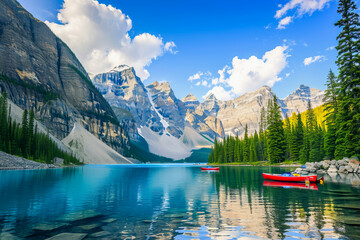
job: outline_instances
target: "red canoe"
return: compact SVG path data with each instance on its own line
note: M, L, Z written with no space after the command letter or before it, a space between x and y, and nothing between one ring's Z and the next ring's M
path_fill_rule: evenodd
M219 170L219 167L201 167L201 170Z
M281 174L271 174L263 173L263 176L265 180L283 181L286 182L304 182L308 180L308 181L312 183L316 183L318 181L317 179L317 175L301 176L281 176Z
M263 186L272 187L292 188L305 189L314 190L318 190L318 188L316 184L315 183L311 183L307 186L305 183L295 182L283 182L269 181L265 180L263 183Z

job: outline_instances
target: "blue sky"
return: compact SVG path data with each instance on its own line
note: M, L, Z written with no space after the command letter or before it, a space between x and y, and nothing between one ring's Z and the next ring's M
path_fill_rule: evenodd
M225 0L221 1L209 0L156 0L150 1L130 0L100 0L104 7L110 4L131 19L131 25L126 31L131 39L148 32L152 37L130 47L126 57L121 54L122 48L118 47L121 57L112 58L109 64L114 63L115 59L123 59L118 64L131 63L138 64L138 69L148 70L142 74L145 85L156 81L169 81L176 95L180 99L192 91L199 100L216 86L223 88L225 92L218 95L235 97L244 92L256 89L264 83L270 83L275 93L282 98L294 91L301 83L316 88L325 89L326 77L330 68L336 71L335 59L337 54L336 49L328 49L336 45L336 37L339 30L333 25L339 17L337 13L337 1L325 0L326 4L309 9L305 7L322 0L302 0L304 5L294 6L279 18L275 18L275 14L286 6L291 6L292 0L247 0ZM61 27L62 23L57 19L57 15L63 4L63 0L19 0L21 4L36 17L43 21L47 21L53 24L51 28L62 38L67 30ZM80 59L85 59L84 52L89 52L86 48L77 50L77 44L69 44ZM277 29L280 20L287 17L292 18L291 22L282 29ZM272 53L267 65L260 62L267 51ZM188 81L189 77L199 72L204 73L199 80ZM72 14L68 14L68 20L82 10L74 6ZM222 82L218 72L226 67L227 72ZM88 30L83 37L90 38L99 35ZM170 42L176 45L165 50L165 44ZM270 52L278 47L283 47L279 53ZM231 63L236 56L238 60L236 66ZM95 64L84 63L87 69ZM304 60L311 57L307 61L310 65L304 65ZM253 62L260 64L254 70ZM144 56L147 61L137 61ZM245 81L241 76L251 76ZM109 47L118 45L109 42ZM96 40L97 44L102 44L102 40ZM70 0L74 1L94 1L92 0ZM94 44L88 44L93 50ZM213 79L219 79L212 85ZM147 45L146 41L155 42ZM276 61L273 66L269 61ZM205 80L208 86L202 85ZM277 57L284 57L278 61ZM249 61L252 56L256 57ZM78 14L89 14L88 12Z

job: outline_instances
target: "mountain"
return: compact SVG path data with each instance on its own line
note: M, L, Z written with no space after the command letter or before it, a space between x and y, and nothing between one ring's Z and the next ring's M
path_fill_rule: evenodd
M254 133L259 127L260 112L262 107L266 108L269 100L274 98L274 93L270 87L264 86L255 91L247 93L232 100L226 101L220 101L212 94L208 95L202 103L191 93L181 100L176 97L168 82L155 82L145 87L142 82L137 76L133 68L125 65L120 65L109 72L96 75L92 80L95 85L111 105L119 120L130 134L132 140L145 139L149 151L160 156L176 159L182 159L190 156L191 150L210 145L215 138L222 138L228 135L236 135L243 136L246 123L250 134ZM306 110L308 101L311 101L314 107L321 105L324 92L301 85L296 91L284 99L278 99L284 118L286 114L290 115L294 112L302 112ZM186 139L196 139L196 141L190 141Z
M0 90L6 92L9 99L23 109L33 109L37 118L57 139L63 139L70 133L75 123L78 123L97 137L121 153L126 152L129 147L128 135L120 126L113 110L107 102L91 82L85 70L74 54L62 40L55 36L49 28L42 22L35 18L16 1L12 0L0 0Z
M160 156L171 158L177 160L189 157L194 149L211 146L213 137L217 134L209 127L205 128L206 122L215 128L221 126L220 122L210 118L206 119L207 115L189 123L188 118L196 108L178 99L171 88L169 83L165 82L155 82L145 87L141 80L137 77L134 69L125 65L121 65L106 73L102 73L94 76L92 81L112 107L118 119L129 133L132 141L143 143L142 138L148 144L147 148L150 152ZM206 130L200 131L196 131L201 128ZM198 123L203 120L203 124Z
M245 126L248 125L249 134L252 134L259 129L260 114L262 106L266 108L269 100L274 98L275 94L269 86L264 86L255 91L247 93L232 100L222 102L216 99L214 95L210 94L198 107L202 109L207 113L221 120L226 135L243 136L245 131ZM323 104L324 91L314 89L304 85L300 85L298 89L284 99L278 99L278 102L281 107L284 119L286 115L290 116L294 113L300 113L306 110L309 100L314 108Z
M319 106L323 104L324 93L325 92L320 90L308 87L308 86L301 84L294 92L284 99L280 101L282 106L283 112L283 113L289 115L287 116L291 116L295 111L295 113L299 113L303 112L307 110L307 105L309 101L312 103L313 107L315 107Z

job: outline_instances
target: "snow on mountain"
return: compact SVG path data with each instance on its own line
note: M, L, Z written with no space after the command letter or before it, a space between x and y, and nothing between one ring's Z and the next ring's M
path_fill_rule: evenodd
M85 164L131 164L135 162L126 158L114 150L89 132L79 124L75 123L73 128L69 135L61 141L66 145L76 154L76 156L83 160Z

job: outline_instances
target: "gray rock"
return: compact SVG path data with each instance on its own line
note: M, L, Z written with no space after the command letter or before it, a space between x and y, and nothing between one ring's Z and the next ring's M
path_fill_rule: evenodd
M335 165L337 161L335 160L331 160L331 165Z
M319 169L321 170L317 170L316 173L319 174L325 174L327 172L325 170Z
M352 173L354 170L351 165L346 165L345 168L348 173Z
M50 164L39 163L34 161L25 159L23 158L8 154L4 152L0 151L0 170L5 170L24 169L39 169L56 168L57 166Z
M324 162L322 165L322 169L327 170L330 166L328 163Z
M48 240L66 240L64 239L69 240L81 240L86 237L87 234L85 233L63 233L59 234L55 236L45 239Z
M307 167L306 170L307 171L311 173L314 173L318 170L314 167L310 168L308 169Z
M335 166L337 165L330 165L330 166L327 171L329 173L337 173L338 171L337 167Z
M92 223L94 224L83 225L78 227L80 228L87 231L100 227L102 225L99 223Z
M319 169L322 167L322 164L317 162L315 163L314 164L314 168Z
M347 173L347 170L345 166L340 166L340 169L339 167L338 173Z
M324 160L323 162L329 165L331 164L331 160Z
M60 166L64 164L64 159L56 157L55 157L53 161L53 164Z
M306 168L310 168L314 167L314 163L312 162L306 162L305 164Z
M303 169L302 168L298 168L293 172L299 174L300 174Z
M0 239L3 240L17 240L24 239L19 237L18 237L8 232L3 232L1 233L0 234Z
M111 233L106 231L99 231L101 232L97 232L90 235L90 237L98 238L105 237L111 235Z
M352 158L349 162L349 165L354 169L359 167L359 162L357 160L353 159Z
M310 173L308 171L304 170L302 170L301 173L301 175L308 175Z
M66 226L70 225L71 224L60 222L50 222L46 223L43 223L39 224L32 228L35 230L46 231L50 231Z

